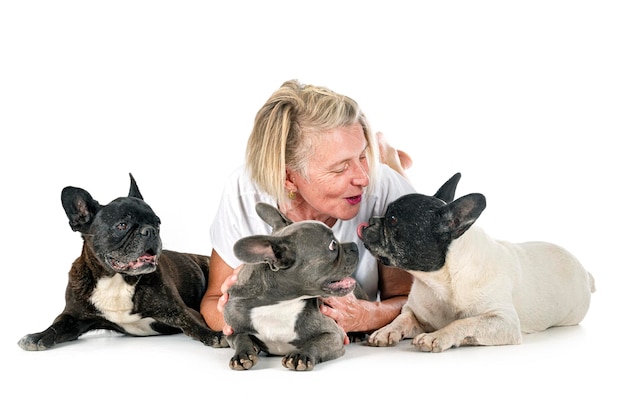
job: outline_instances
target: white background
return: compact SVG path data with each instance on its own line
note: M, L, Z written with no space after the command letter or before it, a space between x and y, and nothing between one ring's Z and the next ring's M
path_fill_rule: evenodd
M330 417L443 418L466 416L481 418L624 418L624 249L623 146L626 139L626 15L620 1L479 1L425 2L319 0L314 2L80 1L7 1L0 4L0 97L2 264L2 418L216 418L260 415L264 418ZM312 373L293 373L281 368L279 358L265 358L251 372L233 372L227 367L231 349L210 349L184 336L141 338L96 335L44 352L24 352L15 344L24 334L45 330L63 307L67 271L81 249L80 235L70 230L60 202L60 190L67 185L83 187L103 204L128 192L128 173L132 171L145 198L162 219L162 238L166 249L210 253L209 229L226 175L243 161L244 148L256 111L282 82L291 78L328 87L359 101L376 129L384 132L393 144L411 153L415 164L408 174L419 192L432 193L455 171L464 174L456 193L483 192L489 203L478 223L496 238L512 241L547 240L567 247L595 276L598 290L582 325L528 336L520 346L454 349L441 354L417 353L405 342L393 350L350 345L344 358L319 365Z

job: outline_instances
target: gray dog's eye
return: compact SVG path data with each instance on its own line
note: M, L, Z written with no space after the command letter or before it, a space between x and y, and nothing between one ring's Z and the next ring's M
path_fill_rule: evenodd
M337 242L336 240L332 240L329 244L329 250L331 251L335 251L337 248Z

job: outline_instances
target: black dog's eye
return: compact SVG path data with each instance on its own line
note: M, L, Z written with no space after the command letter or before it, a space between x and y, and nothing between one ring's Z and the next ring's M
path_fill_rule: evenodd
M337 242L336 240L333 240L329 243L329 247L328 247L330 251L335 251L337 248Z
M398 222L398 220L396 216L390 216L389 219L389 224L393 226L397 224Z
M116 224L116 227L118 230L123 231L128 229L128 224L123 222Z

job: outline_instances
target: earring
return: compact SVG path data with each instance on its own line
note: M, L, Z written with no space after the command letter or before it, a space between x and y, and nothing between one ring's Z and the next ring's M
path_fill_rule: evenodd
M295 191L291 190L288 193L288 197L290 200L294 200L296 196L296 195Z

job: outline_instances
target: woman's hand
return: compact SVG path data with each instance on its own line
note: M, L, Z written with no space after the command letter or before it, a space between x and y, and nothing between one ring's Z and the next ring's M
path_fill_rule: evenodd
M366 331L370 315L368 308L370 302L357 299L353 293L340 297L329 297L322 299L322 304L320 308L323 314L328 316L335 320L340 327L345 331L353 332Z
M321 313L333 319L344 332L360 332L369 330L368 323L371 313L369 309L371 303L365 300L358 300L353 293L340 297L330 297L322 299L322 304L320 308ZM344 340L344 344L349 344L349 339L346 333Z
M381 278L380 301L371 301L359 299L352 293L343 297L330 297L322 299L321 313L330 317L346 332L370 333L388 324L400 314L402 308L406 301L413 282L413 278L410 273L399 269L382 266L381 271Z
M224 309L229 297L228 290L232 285L236 283L239 273L243 265L238 266L240 267L235 268L231 275L227 276L222 284L220 289L222 294L218 300L217 304L217 308L218 312L223 313ZM225 324L223 328L223 333L226 335L231 335L233 332L232 326Z

